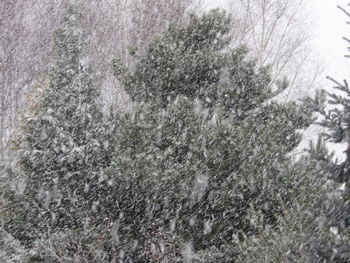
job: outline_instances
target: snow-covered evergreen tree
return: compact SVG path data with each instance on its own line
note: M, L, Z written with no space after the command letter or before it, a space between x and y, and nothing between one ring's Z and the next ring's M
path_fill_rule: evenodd
M319 218L322 213L319 205L327 200L327 192L334 190L334 186L328 182L328 177L333 166L332 161L332 154L329 154L321 137L316 144L312 143L310 145L309 154L302 157L294 166L288 169L296 169L295 173L299 175L295 179L295 187L299 189L284 210L278 217L276 227L272 228L261 228L253 238L246 238L238 244L239 252L236 262L243 263L248 263L259 262L263 263L274 262L286 262L301 263L308 262L309 258L310 238L318 234L324 238L331 237L332 233L321 227Z
M151 102L159 106L164 107L178 96L182 95L191 99L200 99L204 107L211 109L220 105L228 113L237 117L252 109L274 95L270 88L270 81L267 68L262 68L256 73L255 61L246 59L247 49L242 47L231 50L227 50L230 39L229 30L232 25L230 16L224 15L218 10L214 10L209 14L205 14L200 18L193 14L188 17L187 25L172 25L157 39L149 45L146 52L141 56L133 71L125 74L124 69L116 60L114 65L115 75L121 77L126 91L135 102Z
M149 225L154 224L191 244L195 252L215 248L219 251L211 262L231 262L235 253L234 244L244 236L252 236L265 227L276 225L278 216L301 191L298 184L303 176L286 155L301 141L297 130L310 124L310 113L300 104L292 102L282 104L271 102L272 97L287 86L285 81L275 93L271 83L267 68L257 69L253 60L248 58L246 49L241 47L231 50L229 46L228 28L234 25L224 13L215 10L200 17L192 15L184 25L173 25L148 46L144 54L136 55L137 61L134 69L128 72L118 61L114 61L115 74L121 79L125 89L136 104L135 110L121 117L112 164L107 173L115 192L114 203L118 204L113 211L108 212L115 216L120 214L120 238L136 244L134 252L138 254L144 243L146 229Z
M345 160L341 164L330 162L326 169L330 174L328 178L334 186L327 194L324 202L320 203L318 208L321 211L318 220L321 223L315 232L311 236L308 241L308 246L304 253L308 256L308 262L312 263L321 262L350 262L350 205L349 201L350 193L350 169L350 150L349 152L350 138L349 126L350 106L350 90L346 79L343 84L329 77L335 84L335 88L339 91L332 93L328 93L329 99L327 104L336 106L327 110L325 103L326 98L319 93L314 100L310 100L312 107L323 117L319 124L327 129L323 135L328 140L334 143L346 143L347 147Z
M326 101L325 92L319 93L314 100L310 100L310 104L313 108L321 117L319 124L325 128L324 136L326 140L335 143L341 143L346 144L347 148L344 153L346 158L342 163L332 162L329 168L330 174L329 179L336 187L328 193L324 202L320 203L319 208L321 212L319 218L320 226L314 233L309 240L306 254L310 263L340 262L343 263L350 262L350 90L348 82L345 80L341 83L330 77L328 77L335 85L334 92L326 93L329 99L326 106ZM346 14L350 17L349 13L341 7L338 7Z
M101 106L99 102L99 88L93 85L93 75L86 65L88 61L83 56L84 37L79 27L79 15L72 6L68 11L61 29L55 32L54 61L49 77L49 84L43 91L41 97L28 114L24 116L20 135L17 140L18 164L22 172L27 179L24 193L18 199L14 216L7 225L9 230L22 241L45 234L49 235L58 230L82 227L88 215L92 216L94 207L99 202L98 198L99 192L98 183L104 180L100 169L105 166L108 161L107 150L109 146L108 140L109 128L101 111Z
M254 60L249 58L244 47L230 48L229 28L234 25L226 14L216 10L199 17L192 14L183 25L172 25L149 45L142 54L135 54L135 67L128 71L115 59L114 71L135 104L134 110L120 114L113 122L118 124L117 129L105 121L98 102L99 91L92 83L92 73L84 66L82 34L78 26L79 15L72 9L68 12L63 28L56 33L55 51L56 55L48 86L43 91L42 96L29 115L25 116L21 134L17 141L20 169L27 178L24 193L13 202L12 212L5 223L7 230L22 242L36 240L37 258L44 262L77 258L100 262L233 262L238 259L240 242L259 235L269 228L278 233L281 216L287 211L294 211L294 200L304 198L307 170L303 165L292 162L287 155L301 140L297 130L307 126L311 122L310 111L299 102L279 103L273 102L273 97L287 87L287 82L283 80L277 88L272 85L268 68L258 69Z

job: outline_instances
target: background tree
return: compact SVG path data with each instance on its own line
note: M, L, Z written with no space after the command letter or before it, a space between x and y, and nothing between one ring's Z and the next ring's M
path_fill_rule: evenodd
M311 33L308 19L310 10L307 1L301 0L296 1L284 0L240 0L229 2L228 9L233 15L235 25L232 29L231 33L233 37L233 44L241 43L247 45L251 51L251 55L257 59L259 66L267 65L271 65L271 77L273 82L280 80L287 76L290 85L288 90L279 96L279 98L287 101L303 97L310 92L313 92L322 69L317 61L313 61L314 57L310 43ZM308 87L307 91L304 87Z

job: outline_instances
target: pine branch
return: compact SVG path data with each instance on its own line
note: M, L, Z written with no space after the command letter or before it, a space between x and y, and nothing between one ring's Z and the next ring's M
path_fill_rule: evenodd
M350 43L350 39L346 37L343 37L343 40L348 41L346 42Z
M337 8L338 8L342 11L350 18L350 13L348 12L342 7L338 5L337 4ZM349 23L349 22L348 21L348 23Z
M342 84L341 84L336 80L333 78L329 76L326 76L326 78L334 83L338 86L342 86Z
M349 86L347 80L343 79L344 84L342 84L333 78L329 76L326 77L326 78L331 81L335 84L337 85L335 86L334 87L334 88L345 92L349 94Z

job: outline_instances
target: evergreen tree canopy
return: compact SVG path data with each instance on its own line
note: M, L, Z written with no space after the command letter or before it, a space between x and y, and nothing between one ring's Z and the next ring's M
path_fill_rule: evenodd
M17 220L19 227L11 230L19 239L33 238L38 233L49 233L57 230L81 226L91 210L91 207L98 195L96 186L101 176L101 169L107 161L108 136L110 132L101 112L101 106L98 101L99 95L99 89L92 84L92 73L83 65L84 59L82 51L83 45L82 31L78 27L79 14L71 8L66 15L63 27L56 31L54 51L55 55L52 69L49 76L49 85L42 91L42 96L29 114L25 116L20 135L17 141L18 161L21 171L27 178L24 194L20 197L17 217L12 220Z
M261 228L253 238L246 238L238 244L238 256L236 262L247 263L259 262L263 263L276 262L297 262L299 263L310 262L310 256L314 257L318 254L310 246L314 241L312 237L318 236L318 238L329 238L333 234L322 223L322 203L326 202L329 191L334 190L334 186L328 182L330 171L333 166L331 161L332 155L328 153L321 137L316 144L311 143L308 155L302 156L296 164L287 169L294 169L293 173L297 174L294 187L299 190L294 192L293 198L285 208L282 213L278 215L276 227L272 228ZM311 262L320 262L316 260Z
M257 71L255 65L255 61L247 59L247 49L242 47L231 50L229 46L229 30L232 25L230 17L218 10L214 10L202 16L190 15L186 25L172 25L160 36L147 47L145 54L139 56L134 70L127 73L118 60L114 61L114 74L121 77L126 91L135 102L150 102L155 103L159 106L164 107L178 96L182 95L193 100L200 99L204 107L211 109L215 106L221 106L226 112L239 117L273 96L270 87L270 78L267 68L262 68Z
M302 139L298 131L311 123L311 111L298 102L276 103L272 98L286 87L286 81L276 93L267 68L257 68L254 59L249 58L247 48L241 47L232 49L230 45L229 28L234 25L225 13L215 10L201 16L192 15L181 25L172 25L149 45L142 54L136 54L134 67L126 70L116 59L113 65L115 74L134 103L132 111L120 113L114 121L116 128L105 120L97 100L99 92L92 82L91 72L83 65L81 32L77 26L78 16L70 9L63 28L56 33L55 50L56 56L49 83L31 116L26 117L18 143L20 169L28 178L24 193L17 204L15 214L7 221L7 230L21 241L34 240L43 237L38 260L50 262L63 253L68 258L80 257L90 262L96 252L96 262L112 262L118 259L123 262L235 262L240 254L238 243L247 238L258 236L266 228L278 232L279 217L288 209L293 211L294 200L303 198L306 169L302 164L291 161L288 155Z
M319 219L323 222L318 230L312 237L310 241L308 253L309 257L309 262L350 262L350 242L349 238L350 230L350 206L349 202L350 192L350 153L349 149L350 141L349 123L350 109L350 90L346 79L343 84L329 77L336 84L335 89L342 92L328 93L329 99L327 104L336 106L330 109L326 109L325 104L326 99L325 92L319 92L315 99L309 101L310 105L323 117L319 124L327 129L324 135L325 139L337 143L347 143L347 148L345 152L346 156L345 160L340 164L332 162L328 169L330 173L329 179L337 186L327 195L327 199L320 205L321 214Z
M275 225L277 217L298 193L301 176L287 155L301 141L297 130L306 127L311 121L309 111L299 103L291 102L282 104L270 101L273 95L268 69L256 69L254 61L249 59L245 48L229 49L228 27L233 26L227 14L215 10L201 17L192 15L184 25L173 25L149 45L144 54L137 55L135 67L128 71L115 60L114 65L115 74L120 78L126 91L136 104L134 111L121 115L112 164L107 172L115 198L110 199L118 204L113 211L108 211L120 224L120 238L132 243L138 241L134 251L142 259L142 245L146 237L145 232L150 225L156 224L161 231L169 231L173 236L192 243L195 251L206 250L214 247L220 250L231 246L245 235L251 236L261 228ZM209 262L233 262L232 254L219 254Z

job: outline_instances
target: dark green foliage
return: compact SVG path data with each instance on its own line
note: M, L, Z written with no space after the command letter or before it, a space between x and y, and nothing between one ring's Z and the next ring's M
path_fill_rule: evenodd
M149 45L144 55L140 56L134 71L122 74L126 70L115 59L114 68L115 75L122 77L125 89L135 102L151 102L163 107L175 99L179 94L193 100L198 97L206 108L212 109L220 104L226 112L234 112L237 116L244 115L246 111L251 110L271 96L269 85L270 80L266 69L261 69L257 73L254 61L246 59L247 50L242 47L231 51L227 49L229 41L228 33L231 26L231 18L220 11L216 10L200 18L194 15L190 16L186 25L172 25L158 38Z
M248 263L259 262L263 263L276 262L283 262L304 263L309 261L309 255L317 255L310 249L311 239L316 233L320 233L319 237L326 238L331 236L331 233L322 226L320 205L327 200L327 193L333 189L332 185L327 184L327 177L329 174L325 168L329 165L329 161L313 159L313 155L309 155L301 158L293 167L288 167L289 173L293 174L294 182L294 189L291 198L283 211L278 217L276 227L272 228L261 228L259 232L252 238L248 237L238 244L239 250L239 255L236 262ZM319 142L317 148L312 144L312 151L319 149L320 145L324 145ZM321 156L321 150L317 155Z
M309 240L306 252L308 258L308 262L350 262L350 253L349 249L350 245L349 235L350 225L349 181L350 175L349 171L350 163L350 153L349 149L350 141L349 133L350 115L350 90L347 81L342 84L329 77L336 84L335 89L341 92L331 93L327 93L331 100L327 100L329 105L335 105L335 108L325 109L325 98L324 93L319 93L314 100L309 100L314 109L323 117L319 124L327 129L323 136L328 140L335 143L339 143L343 142L347 144L346 159L340 164L329 163L324 169L330 173L329 179L335 184L336 188L328 194L326 199L319 207L321 213L319 217L322 223ZM319 160L325 159L321 154L317 156ZM339 189L341 185L344 189ZM331 230L336 233L330 233Z
M134 113L125 115L121 121L113 163L109 173L115 198L109 199L113 202L118 201L114 211L105 211L114 214L123 213L121 236L139 240L146 228L153 223L161 224L165 229L171 229L174 233L194 242L195 249L205 249L212 246L219 247L233 242L233 237L241 232L252 236L263 225L274 225L278 214L283 211L283 204L288 205L297 193L297 172L289 172L284 165L293 165L286 157L284 151L290 150L290 142L285 135L303 123L289 123L290 127L279 118L266 118L265 123L256 124L260 115L249 117L239 126L232 126L232 118L223 118L207 121L207 117L197 103L180 96L175 102L168 105L167 110L160 109L156 111L150 107L143 105ZM291 106L284 108L284 112L291 111L295 108ZM256 216L260 217L261 222L250 221Z
M99 90L92 84L92 73L81 64L83 57L82 49L83 45L82 33L77 25L79 15L70 9L66 16L63 28L57 31L55 35L54 62L49 78L49 85L43 91L42 96L29 114L25 116L20 135L17 141L18 163L20 170L27 178L25 190L16 203L16 214L7 224L10 232L22 241L31 240L44 234L49 234L59 230L81 227L91 214L91 207L98 201L101 190L98 186L102 176L100 169L108 164L109 137L111 126L106 126L107 122L100 110L101 106L98 102Z
M187 24L180 26L172 26L150 45L144 54L139 56L134 70L127 72L116 59L114 66L116 75L120 77L126 91L137 104L131 113L122 114L120 122L112 164L107 173L116 199L110 199L117 204L111 213L116 217L122 213L120 237L131 240L143 240L146 227L154 223L163 229L192 243L194 251L205 256L213 250L212 262L233 262L237 240L257 234L266 227L275 227L278 217L298 195L303 182L299 177L298 170L286 155L301 141L297 130L308 126L311 121L310 111L300 104L292 102L283 104L275 103L270 100L273 95L268 69L256 69L254 61L247 58L247 52L244 48L228 49L227 27L231 26L229 17L216 10L201 17L191 16Z
M56 58L49 85L31 116L26 118L18 145L20 166L28 178L24 193L15 204L15 214L8 220L7 229L22 241L35 241L39 244L35 258L42 262L55 262L62 258L70 260L76 256L82 261L110 262L119 260L126 262L235 262L240 254L239 243L247 239L261 235L267 229L278 232L280 219L287 210L294 211L295 198L304 201L306 165L290 161L287 155L299 144L301 137L298 131L311 123L311 112L300 102L277 103L272 100L274 94L268 68L258 69L243 47L230 49L228 32L231 25L230 17L217 10L199 17L193 15L182 25L172 25L146 48L144 54L135 54L135 67L128 71L117 59L113 63L114 72L135 104L130 112L120 113L115 120L118 125L116 130L103 116L97 103L98 91L92 84L91 74L80 63L82 55L80 33L74 22L75 15L69 13L66 26L56 34ZM287 81L283 80L277 87L278 93L286 88Z

